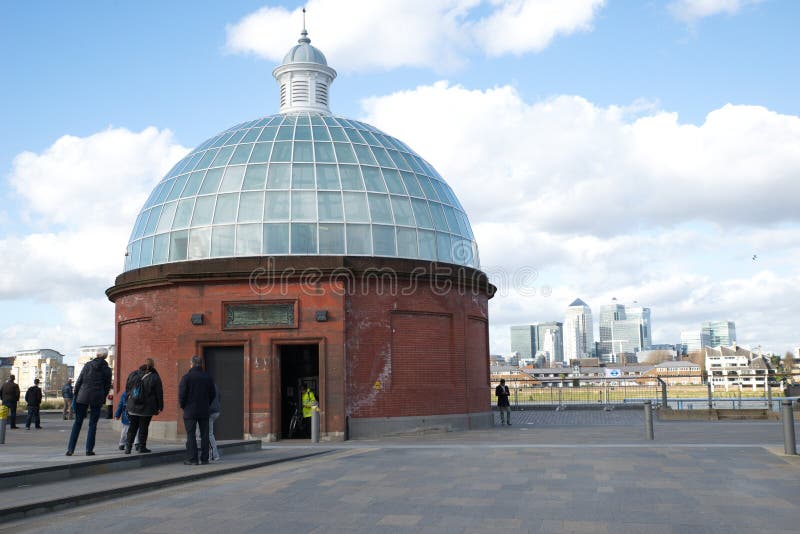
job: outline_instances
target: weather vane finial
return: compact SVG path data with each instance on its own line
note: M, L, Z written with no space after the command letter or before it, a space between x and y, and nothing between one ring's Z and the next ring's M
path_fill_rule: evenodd
M304 7L302 8L303 20L303 28L301 32L301 38L297 41L300 43L310 43L310 39L307 37L308 33L306 29L306 8Z

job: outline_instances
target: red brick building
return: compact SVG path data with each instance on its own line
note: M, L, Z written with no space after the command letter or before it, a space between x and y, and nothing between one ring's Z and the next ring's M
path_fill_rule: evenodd
M452 190L431 165L398 140L369 125L329 114L328 87L336 75L304 33L274 73L281 90L281 113L240 124L208 140L181 160L158 184L140 212L127 249L125 270L106 293L116 306L117 385L148 356L154 358L165 387L165 410L151 424L151 434L174 438L183 432L176 388L193 354L202 355L222 392L222 412L215 429L219 439L253 437L271 440L285 438L301 384L307 384L319 399L323 440L378 435L432 428L462 429L492 425L489 401L488 302L495 290L479 267L477 246L466 215Z

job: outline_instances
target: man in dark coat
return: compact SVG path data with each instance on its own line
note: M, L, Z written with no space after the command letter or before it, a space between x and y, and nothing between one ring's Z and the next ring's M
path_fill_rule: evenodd
M96 357L84 366L74 388L74 404L75 419L70 436L66 456L72 456L74 452L83 422L88 412L89 416L89 428L86 443L86 456L96 455L93 451L95 443L97 425L101 410L111 386L111 370L106 361L108 354L107 350L99 349Z
M30 429L31 422L34 422L36 429L41 429L40 418L40 407L42 399L42 391L39 385L39 378L34 379L34 385L32 386L26 391L25 400L27 404L26 430Z
M191 361L192 367L182 378L179 385L179 404L182 408L187 439L186 443L187 457L183 464L190 465L198 465L198 454L196 440L196 429L199 425L201 439L200 464L207 464L209 460L209 425L210 405L215 397L215 388L213 380L202 368L202 359L197 356L192 356Z
M20 395L20 391L19 387L15 382L15 377L12 373L0 389L0 395L3 405L9 408L9 426L12 430L18 428L16 425L16 410Z
M146 447L149 425L152 417L160 413L164 409L163 394L163 386L159 375L154 366L154 359L146 358L144 364L130 374L127 379L125 392L127 412L130 420L124 453L129 455L138 432L139 444L137 449L139 453L148 453L152 452Z
M64 400L62 415L64 420L73 419L72 407L73 391L72 379L68 379L68 381L62 386L61 393Z

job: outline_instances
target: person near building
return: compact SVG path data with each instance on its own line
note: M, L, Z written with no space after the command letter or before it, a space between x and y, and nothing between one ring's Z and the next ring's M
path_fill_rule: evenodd
M12 373L0 389L0 397L4 406L8 407L9 411L8 421L9 423L9 428L14 429L18 428L16 425L16 411L20 396L20 391L19 387L15 382L15 376Z
M95 358L85 364L75 384L73 399L73 410L76 414L69 440L66 455L71 457L74 452L84 419L89 413L89 425L86 443L86 456L95 456L94 450L97 426L101 410L111 386L112 372L106 360L108 355L107 349L99 349Z
M316 398L313 392L304 382L301 386L301 401L303 413L303 430L305 437L311 437L311 419L313 410L317 404Z
M73 395L73 390L72 379L68 379L68 381L62 386L61 390L61 394L64 401L63 409L62 414L64 420L72 419L73 417L72 405Z
M159 414L164 409L163 394L163 387L161 379L154 366L154 359L146 358L143 364L127 377L125 394L127 398L126 402L128 416L130 420L125 447L125 454L130 454L138 433L139 453L148 453L152 451L146 447L149 427L152 417Z
M495 394L497 398L497 406L500 413L501 425L506 424L510 426L511 424L511 414L509 398L510 394L509 388L505 383L505 379L501 379L499 384L495 389Z
M29 430L32 422L34 423L36 429L41 429L40 416L40 408L42 400L42 391L39 385L40 380L37 377L34 381L34 385L28 388L26 392L25 399L27 406L26 429Z
M216 383L214 385L215 396L209 408L209 451L210 461L215 462L220 460L220 455L218 445L214 433L214 425L216 420L219 416L221 411L221 401L219 389ZM201 436L199 426L198 426L196 434L196 440L201 448Z
M127 395L123 393L120 397L119 403L114 415L115 418L121 422L122 428L120 433L119 450L125 450L125 446L127 441L127 435L130 423L130 420L127 411ZM135 450L139 451L140 446L139 439L139 432L137 435L134 444Z
M210 406L215 397L215 387L213 379L202 369L202 358L196 355L191 357L191 368L181 379L179 386L179 404L182 409L187 439L186 444L187 458L184 462L185 465L207 464L209 459L209 426ZM201 446L199 459L196 440L196 429L200 426Z

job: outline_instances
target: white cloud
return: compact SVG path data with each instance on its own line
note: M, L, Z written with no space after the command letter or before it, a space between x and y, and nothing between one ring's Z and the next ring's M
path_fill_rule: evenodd
M691 23L703 18L720 14L735 15L743 8L747 6L761 3L765 0L675 0L668 5L668 9L674 17L687 23Z
M606 0L506 0L386 0L379 2L359 0L312 0L307 3L309 32L313 44L323 50L332 66L340 70L387 69L399 67L425 67L443 70L454 69L464 62L467 53L476 48L491 56L541 51L558 36L589 30L596 14ZM250 53L275 61L280 61L300 32L302 16L300 8L290 11L282 7L264 7L227 26L226 48L233 53Z

